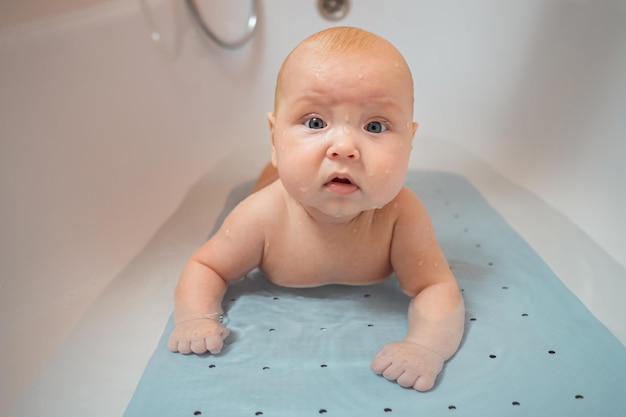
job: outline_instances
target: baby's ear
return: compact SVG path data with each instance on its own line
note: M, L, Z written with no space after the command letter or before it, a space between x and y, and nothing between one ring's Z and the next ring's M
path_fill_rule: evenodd
M414 121L412 124L412 136L415 136L417 130L419 126L419 124L418 123Z
M275 117L273 112L268 112L266 116L269 124L269 128L271 133L273 133L275 122Z
M271 161L274 166L278 165L277 164L276 159L276 155L274 139L274 138L275 117L273 112L267 112L267 117L269 125L270 134L271 146Z

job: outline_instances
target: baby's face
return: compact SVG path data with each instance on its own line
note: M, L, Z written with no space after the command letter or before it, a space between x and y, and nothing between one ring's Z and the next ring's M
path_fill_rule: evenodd
M303 50L293 56L284 68L275 113L268 114L272 136L272 158L286 189L309 213L317 218L333 222L350 220L363 211L383 207L395 197L404 183L413 138L417 125L413 120L413 87L410 73L404 61L397 51L386 48L378 51L324 52Z

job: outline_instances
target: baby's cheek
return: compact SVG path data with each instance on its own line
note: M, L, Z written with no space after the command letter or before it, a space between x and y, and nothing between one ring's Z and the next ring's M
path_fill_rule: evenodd
M294 161L289 161L288 166L284 166L279 175L284 186L291 195L297 198L306 194L312 189L311 184L311 174L304 170L301 164L294 163Z
M406 170L390 167L386 167L381 170L382 173L377 182L378 193L377 198L382 206L386 204L397 196L403 186L406 174Z

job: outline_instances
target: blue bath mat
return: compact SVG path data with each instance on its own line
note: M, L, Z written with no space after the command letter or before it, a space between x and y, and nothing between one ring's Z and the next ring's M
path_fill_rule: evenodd
M466 333L460 349L446 365L433 390L424 393L402 388L369 370L371 360L385 343L403 338L409 301L393 278L383 284L361 287L330 286L311 289L291 289L274 286L257 270L229 288L224 304L232 334L220 356L171 354L165 345L172 326L171 319L140 381L124 416L128 417L259 416L420 416L469 417L522 416L585 416L622 417L626 415L626 350L565 286L509 225L496 213L467 181L453 174L420 171L408 173L407 185L418 193L430 211L442 247L462 288L466 305ZM237 188L227 202L226 213L248 193L249 187Z

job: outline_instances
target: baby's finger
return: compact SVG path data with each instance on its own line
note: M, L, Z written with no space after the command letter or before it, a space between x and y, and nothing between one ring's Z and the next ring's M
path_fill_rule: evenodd
M170 336L168 340L168 344L167 345L168 349L172 352L178 352L178 340L175 338L171 336Z
M386 355L382 355L380 352L373 360L371 364L371 368L375 373L380 375L381 374L392 364L391 360L386 357Z
M190 345L190 348L193 353L198 354L202 354L206 352L207 352L207 347L204 339L199 339L201 340L193 340Z
M411 387L415 387L415 385L420 378L421 377L417 374L409 371L406 371L396 379L397 384L403 387L407 388Z
M205 345L207 350L212 354L219 354L221 351L223 347L223 343L222 339L213 337L209 337L205 339Z
M224 328L219 332L217 336L211 336L206 338L205 341L206 347L209 352L213 354L217 354L221 352L224 344L223 341L229 336L230 332L226 327L222 327Z
M436 376L425 375L421 375L416 381L413 385L413 388L418 391L427 391L433 388L435 382Z
M177 351L182 354L189 354L193 351L191 349L190 342L188 341L178 341L177 346Z
M405 373L404 369L394 364L392 364L384 370L382 374L382 376L391 381L395 381L399 378Z

